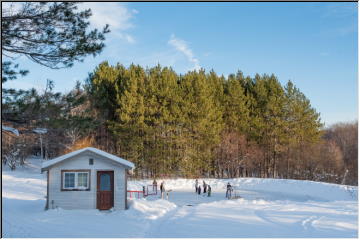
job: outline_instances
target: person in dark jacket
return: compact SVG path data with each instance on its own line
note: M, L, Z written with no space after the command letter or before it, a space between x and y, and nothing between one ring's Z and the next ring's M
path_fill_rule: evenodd
M212 186L208 185L207 186L208 197L212 196L211 195L211 187Z
M195 182L195 193L199 192L198 191L198 188L199 184L198 183L198 179L196 179Z
M206 193L207 188L206 190L207 187L207 183L206 185L205 181L203 181L203 193Z
M201 193L201 186L199 184L198 189L198 195L202 194Z
M226 198L230 199L231 197L232 186L231 185L228 181L226 193Z
M161 182L160 189L161 193L161 197L163 200L164 196L165 188L165 183L163 182L165 181Z
M154 179L153 184L153 190L154 192L157 191L157 183L156 179Z

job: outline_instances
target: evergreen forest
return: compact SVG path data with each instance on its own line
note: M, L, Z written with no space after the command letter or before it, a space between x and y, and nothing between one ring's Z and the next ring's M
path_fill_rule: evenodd
M148 68L133 64L127 67L119 64L113 66L105 61L95 68L82 85L79 81L69 93L53 92L54 83L48 79L46 91L3 89L2 108L2 123L20 130L19 136L3 131L2 138L3 164L7 164L14 169L23 164L28 156L41 153L46 160L86 146L93 146L121 157L135 163L134 178L171 178L180 177L191 178L198 177L221 178L248 177L305 179L357 185L357 122L336 124L325 128L319 113L311 104L309 100L293 82L289 81L283 86L275 75L266 75L244 76L241 71L225 76L203 69L180 74L171 68L158 65L154 67ZM36 128L45 128L47 133L41 134L41 147L38 133L34 132Z

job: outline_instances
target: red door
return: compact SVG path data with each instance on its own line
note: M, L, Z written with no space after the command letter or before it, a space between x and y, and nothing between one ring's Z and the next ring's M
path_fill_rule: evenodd
M98 171L97 174L97 208L101 210L107 210L113 207L114 205L114 172L112 171Z

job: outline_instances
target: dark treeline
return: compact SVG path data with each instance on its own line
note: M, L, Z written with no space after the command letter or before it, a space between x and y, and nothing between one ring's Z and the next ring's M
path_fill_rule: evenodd
M3 120L11 123L20 122L24 128L43 127L48 129L48 133L44 135L47 156L52 157L83 146L91 145L118 155L136 163L135 175L142 178L151 177L263 177L305 179L357 185L357 123L341 124L325 129L320 119L320 115L312 106L304 94L290 81L283 87L274 75L256 75L252 78L241 73L231 74L227 77L217 75L214 71L191 71L183 75L178 74L170 68L158 66L145 69L137 65L132 65L127 68L121 65L111 66L105 62L98 66L88 78L83 88L78 85L69 94L60 94L48 91L41 95L33 91L14 92L8 91L8 96L3 103Z

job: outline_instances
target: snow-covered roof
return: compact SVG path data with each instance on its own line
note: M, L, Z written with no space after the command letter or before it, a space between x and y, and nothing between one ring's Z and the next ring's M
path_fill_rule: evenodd
M33 129L33 132L40 134L44 134L47 133L47 129L45 128L35 128L37 129Z
M19 131L17 129L10 127L9 127L2 125L2 130L8 131L13 133L18 136L19 136Z
M49 169L50 167L67 159L77 155L86 151L89 151L102 156L108 159L121 164L131 169L135 167L133 163L124 159L121 158L114 155L98 149L96 148L91 147L87 147L82 149L71 152L51 160L46 161L42 163L42 171Z

